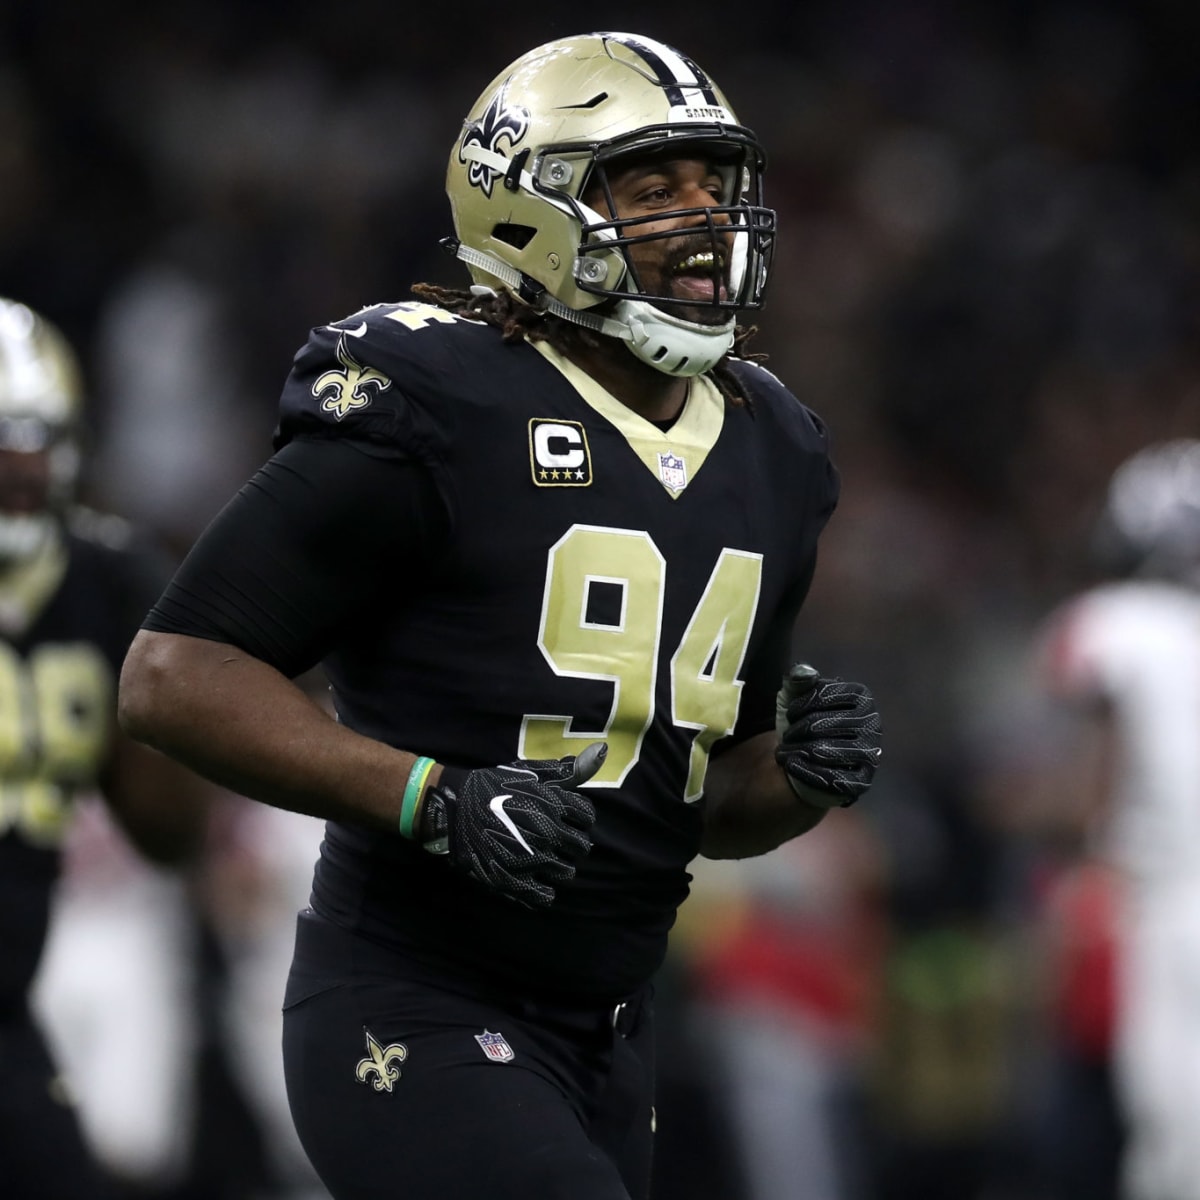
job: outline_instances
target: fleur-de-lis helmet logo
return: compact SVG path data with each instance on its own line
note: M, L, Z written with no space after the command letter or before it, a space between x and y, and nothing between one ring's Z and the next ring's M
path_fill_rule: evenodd
M499 154L502 141L507 141L511 150L524 138L529 126L530 115L527 109L507 104L507 83L499 88L479 120L470 124L465 131L459 147L459 160L465 164L467 160L462 151L467 145L476 145ZM470 184L481 189L487 197L491 197L495 181L503 173L491 166L472 161L468 166L467 177Z

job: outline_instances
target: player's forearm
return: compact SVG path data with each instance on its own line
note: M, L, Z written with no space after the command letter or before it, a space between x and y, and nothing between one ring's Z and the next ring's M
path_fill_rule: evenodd
M197 860L204 850L211 809L218 792L211 784L174 761L121 733L115 733L108 763L100 779L100 790L113 816L129 840L147 859L160 865L184 866Z
M142 632L133 642L122 673L119 701L120 719L125 732L227 788L277 807L325 818L350 821L396 829L405 782L414 756L358 734L339 724L296 685L268 665L231 646L187 636Z
M774 750L778 739L774 733L766 733L733 748L710 764L705 787L705 824L700 854L713 859L750 857L763 854L815 827L828 811L825 807L805 802L798 797L774 757Z

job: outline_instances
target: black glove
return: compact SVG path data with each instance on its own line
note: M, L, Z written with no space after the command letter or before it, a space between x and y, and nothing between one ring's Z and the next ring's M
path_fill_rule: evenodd
M554 760L521 760L497 767L472 770L444 767L437 786L429 789L424 798L420 818L420 836L429 852L448 855L449 864L502 894L530 907L549 907L555 898L554 885L567 882L575 876L575 863L592 850L587 832L596 820L596 809L586 796L574 790L597 773L607 753L607 744L599 742L587 746L578 756Z
M824 804L821 795L813 795L809 788L828 796L828 807L850 805L869 788L881 756L881 721L871 692L865 685L821 677L814 667L796 663L785 676L776 701L777 729L781 738L775 754L797 794L809 803Z

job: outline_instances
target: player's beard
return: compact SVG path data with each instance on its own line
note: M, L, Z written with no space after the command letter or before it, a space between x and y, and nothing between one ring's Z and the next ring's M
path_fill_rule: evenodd
M669 297L675 301L686 301L691 293L705 293L725 301L729 288L728 271L729 247L705 232L663 239L659 253L651 261L637 264L638 275L650 303L666 312L695 324L715 326L725 324L731 317L731 309L698 299L695 303L666 302L654 297ZM688 271L678 269L689 257L714 255L719 266Z

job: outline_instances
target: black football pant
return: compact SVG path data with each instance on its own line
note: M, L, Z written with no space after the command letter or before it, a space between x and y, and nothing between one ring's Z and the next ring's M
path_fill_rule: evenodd
M0 1196L23 1200L97 1200L110 1195L109 1186L94 1162L82 1135L75 1108L70 1104L58 1071L52 1061L43 1039L26 1009L19 1007L0 1016Z
M649 997L604 1010L525 1004L501 1005L398 975L395 957L381 952L304 913L285 1002L284 1057L290 1106L304 1149L335 1200L647 1200L650 1185L653 1112L653 1029Z

